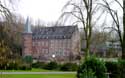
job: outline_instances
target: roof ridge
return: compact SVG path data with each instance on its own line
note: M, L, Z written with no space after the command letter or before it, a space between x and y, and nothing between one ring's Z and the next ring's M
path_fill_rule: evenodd
M36 40L37 37L43 39L49 38L50 39L64 39L71 38L74 31L75 32L77 30L76 26L60 26L62 27L57 28L59 27L53 27L39 28L34 30L33 32L33 36Z

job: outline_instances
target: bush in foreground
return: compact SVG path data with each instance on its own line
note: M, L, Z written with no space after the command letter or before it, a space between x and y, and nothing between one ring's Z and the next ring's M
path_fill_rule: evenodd
M109 74L110 72L109 77L112 78L125 78L125 61L124 60L120 60L117 62L110 61L106 62L106 67Z
M96 58L92 57L91 57L86 60L85 61L79 68L77 72L77 78L84 78L88 77L89 78L89 76L92 76L92 78L107 78L107 75L104 73L108 72L106 70L105 63L102 61ZM80 76L86 74L84 73L89 73L91 74L87 74L86 77L84 77Z
M106 62L106 64L107 72L110 73L109 76L111 78L120 78L120 70L121 72L120 68L120 64L117 62Z
M120 60L119 63L120 63L121 71L121 78L125 78L125 60Z
M91 69L89 70L84 69L86 70L82 71L84 72L80 74L79 77L82 78L97 78L95 75L95 74Z

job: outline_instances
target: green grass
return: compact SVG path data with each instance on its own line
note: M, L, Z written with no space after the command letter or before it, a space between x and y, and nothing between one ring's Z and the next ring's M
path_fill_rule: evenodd
M46 72L55 71L57 70L48 70L44 69L32 68L33 69L30 71L36 72Z
M4 72L49 72L58 71L56 70L48 70L42 69L32 68L32 70L0 70L1 73L1 71Z
M16 74L14 75L0 75L0 78L76 78L76 75L74 74L42 74L28 75L21 75L17 74L19 75Z

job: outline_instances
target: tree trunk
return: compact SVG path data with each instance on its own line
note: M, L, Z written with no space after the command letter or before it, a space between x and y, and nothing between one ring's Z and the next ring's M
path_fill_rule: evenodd
M90 51L90 47L89 40L87 40L86 43L86 53L85 57L86 55L85 59L87 59L89 56Z
M123 0L123 38L122 51L122 59L125 59L125 0Z

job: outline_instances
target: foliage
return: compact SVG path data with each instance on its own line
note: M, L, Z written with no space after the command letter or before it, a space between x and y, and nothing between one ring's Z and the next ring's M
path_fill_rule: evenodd
M33 63L32 66L34 68L43 68L47 65L46 64L45 62L35 62L37 63Z
M120 66L118 62L106 62L107 72L110 73L109 77L112 78L120 78Z
M58 64L56 62L52 61L53 62L50 62L43 68L49 70L53 70L58 68Z
M83 72L83 73L80 74L80 78L96 78L98 77L94 76L94 72L93 74L92 70L88 70L87 72L86 68Z
M12 59L8 60L4 60L4 62L2 63L0 63L0 70L31 70L31 65L29 64L24 63L21 59L17 59L13 60L15 59Z
M12 63L17 59L21 59L20 55L22 48L21 50L21 45L17 43L16 43L14 39L16 38L14 34L15 33L10 32L14 29L11 28L11 25L6 22L0 22L0 69L17 69L16 66L17 68L16 64L18 63ZM13 33L13 37L12 35Z
M21 70L31 70L32 68L30 64L22 63L24 64L19 65L18 69Z
M124 60L120 60L117 62L110 62L112 61L106 62L106 66L107 70L110 74L109 75L110 78L124 78L125 76L125 75L121 73L125 73L125 68L124 70L125 66L125 61ZM122 70L123 68L123 72Z
M121 69L121 78L125 78L125 60L121 59L123 60L119 60L120 65Z
M78 65L74 63L65 63L61 66L60 70L65 71L76 71L78 69Z
M85 71L84 70L88 71L90 74L90 72L93 73L94 72L93 76L96 76L98 78L106 78L106 74L104 73L106 73L106 69L105 64L104 62L99 60L99 59L93 57L89 57L89 59L88 57L82 65L81 64L77 72L77 78L81 78L81 74L85 74ZM90 71L91 70L93 71Z

